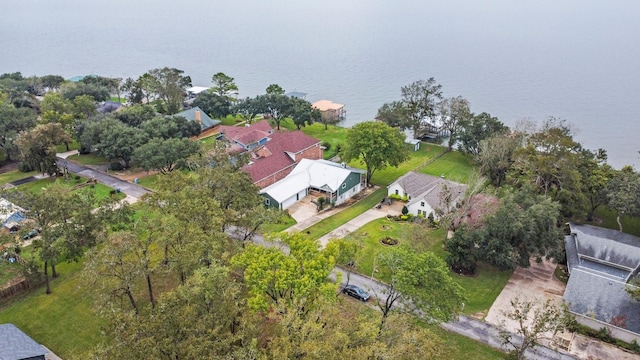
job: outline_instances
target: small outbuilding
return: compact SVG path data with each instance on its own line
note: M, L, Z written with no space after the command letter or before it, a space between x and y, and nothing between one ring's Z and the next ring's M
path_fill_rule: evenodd
M313 103L312 106L317 109L321 112L321 116L325 119L339 120L340 121L346 119L346 112L344 108L345 105L332 102L328 100L320 100Z
M0 324L0 360L44 360L49 351L12 324Z

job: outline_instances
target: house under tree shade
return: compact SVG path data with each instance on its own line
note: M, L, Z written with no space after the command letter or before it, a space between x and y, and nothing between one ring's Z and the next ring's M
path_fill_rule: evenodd
M12 324L0 324L0 360L45 360L45 355L49 353L49 351Z

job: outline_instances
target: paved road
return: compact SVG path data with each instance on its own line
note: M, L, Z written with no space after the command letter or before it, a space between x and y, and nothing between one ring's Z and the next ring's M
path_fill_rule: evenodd
M63 169L66 165L69 171L90 179L95 179L99 182L115 189L119 189L127 195L136 199L137 200L145 194L151 192L145 188L135 184L122 180L110 175L96 171L86 166L82 165L66 160L62 157L58 157L57 160L58 165Z

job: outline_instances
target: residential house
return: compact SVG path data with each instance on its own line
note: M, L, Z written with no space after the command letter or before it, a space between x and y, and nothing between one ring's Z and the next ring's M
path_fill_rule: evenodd
M575 315L577 321L595 329L606 328L616 338L629 342L635 341L640 342L640 302L630 297L626 290L638 275L640 263L640 238L614 230L587 225L569 224L571 234L565 237L565 246L568 267L570 275L563 298L568 305L570 312Z
M410 213L416 216L422 215L426 217L431 213L436 215L436 209L449 210L442 208L447 205L443 203L442 199L445 194L444 191L446 186L450 195L449 207L453 207L464 194L467 188L465 185L446 180L442 177L436 177L419 173L409 172L404 175L388 186L388 195L397 195L403 197L407 197L408 201L406 205Z
M265 198L265 205L281 209L286 209L308 195L310 191L316 191L323 195L330 204L339 205L361 191L366 185L366 171L349 167L345 163L340 164L325 160L318 160L302 159L286 177L260 191L261 195Z
M0 324L0 359L5 360L45 360L45 355L51 353L45 348L39 344L19 329L14 324Z
M201 131L203 132L208 131L221 123L220 120L211 119L202 109L197 106L178 113L172 116L180 116L185 118L189 121L195 121L201 125Z
M196 97L201 93L209 90L211 88L207 87L197 86L186 88L187 98L192 99Z
M0 197L0 225L1 223L0 231L16 231L20 227L20 223L26 220L26 218L23 213L24 210L5 199Z
M320 111L323 119L331 119L344 120L346 116L346 112L343 104L339 104L328 100L320 100L313 103L312 106Z
M248 126L220 126L220 138L229 143L229 152L233 154L249 153L249 164L243 167L244 171L248 172L256 185L262 189L282 179L289 174L302 159L323 159L323 150L320 145L320 141L299 131L282 132L276 133L265 119Z

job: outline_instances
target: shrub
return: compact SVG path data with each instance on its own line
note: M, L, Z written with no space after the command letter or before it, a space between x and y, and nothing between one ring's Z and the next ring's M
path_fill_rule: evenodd
M331 148L331 144L327 141L323 141L322 143L321 141L321 146L322 146L326 149L324 150L329 150Z
M399 219L404 220L408 220L409 217L407 215L403 215L399 217L401 218Z
M409 212L408 208L406 207L408 206L403 206L402 211L401 211L403 215L407 215Z
M111 195L115 195L117 193L115 189L113 189L109 191L110 196Z
M402 201L404 202L408 202L408 196L406 195L402 197Z
M401 198L401 196L397 194L391 194L389 197L392 199L396 200L400 200Z
M80 181L81 177L79 175L75 175L74 178L74 180L79 181Z
M82 155L91 153L91 147L89 146L81 145L78 151L80 155L81 154Z
M22 172L29 172L34 170L32 166L26 162L21 162L18 166L19 171Z
M109 169L113 171L119 171L124 169L123 165L119 162L111 162L109 165Z

